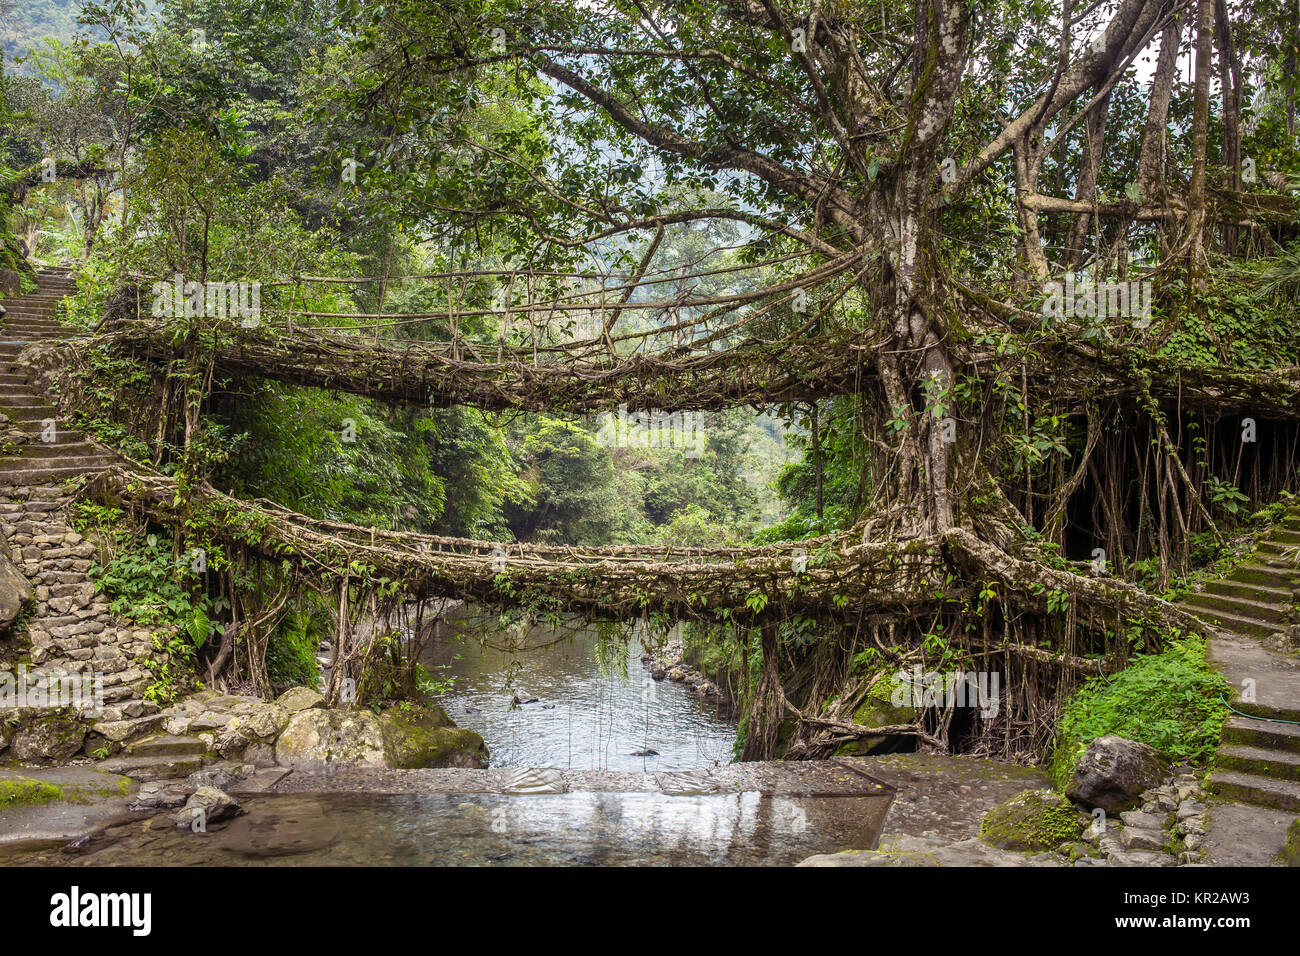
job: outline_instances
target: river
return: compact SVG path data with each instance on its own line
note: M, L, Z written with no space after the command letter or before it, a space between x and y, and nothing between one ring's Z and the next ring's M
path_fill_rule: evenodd
M734 717L718 705L698 697L684 684L653 680L641 660L644 646L640 637L608 643L607 660L602 661L600 633L591 625L558 630L541 624L514 637L494 635L486 646L479 639L490 623L470 610L447 615L450 624L439 623L421 661L442 676L455 678L454 690L438 701L458 725L480 732L489 747L493 767L540 767L645 771L687 770L723 765L732 761L736 729ZM516 705L513 698L521 691L539 700ZM505 640L515 640L517 649L503 646ZM651 750L656 756L633 756Z
M458 724L483 734L496 768L552 768L577 778L594 770L596 780L556 793L428 792L302 792L250 794L240 798L246 814L197 834L174 827L170 814L121 820L73 846L60 839L0 845L0 866L165 865L652 865L789 865L816 853L875 846L891 798L873 780L841 767L743 765L759 776L737 783L748 771L729 766L736 734L734 717L681 684L651 681L640 637L612 642L588 625L562 631L544 625L515 633L513 649L502 646L501 636L482 642L492 620L464 609L447 614L422 652L421 661L454 687L438 700ZM514 704L520 691L537 701ZM709 789L708 779L730 781Z

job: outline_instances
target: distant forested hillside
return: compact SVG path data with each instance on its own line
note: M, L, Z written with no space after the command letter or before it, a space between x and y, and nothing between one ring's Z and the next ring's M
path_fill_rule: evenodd
M32 45L44 38L51 36L66 40L73 38L79 30L77 19L82 9L82 0L0 0L0 42L3 46L6 61L12 63L15 58L25 55Z

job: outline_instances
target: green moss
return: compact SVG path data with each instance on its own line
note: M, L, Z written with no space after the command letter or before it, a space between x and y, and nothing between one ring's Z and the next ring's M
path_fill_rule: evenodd
M1204 642L1197 637L1175 642L1159 654L1141 656L1112 679L1092 678L1076 691L1065 704L1059 725L1057 741L1049 772L1054 786L1061 791L1067 786L1080 757L1093 739L1111 734L1153 746L1171 760L1199 761L1208 759L1218 746L1222 724L1229 712L1218 696L1230 690L1223 677L1206 662Z
M442 708L405 704L387 710L381 716L381 730L384 742L385 759L394 768L460 767L479 767L487 765L488 751L481 736L472 730L456 727Z
M129 794L132 782L130 778L123 776L118 778L116 783L110 786L98 789L94 792L99 796L108 798L115 797L123 797Z
M853 721L861 726L876 727L910 723L915 719L915 709L909 705L893 705L891 698L898 686L898 680L880 680L872 689L865 700L853 713ZM840 745L834 752L834 756L862 756L888 752L898 746L898 741L888 737L867 737Z
M63 790L58 786L29 778L0 781L0 810L22 805L44 804L64 799Z
M1296 818L1289 826L1281 855L1281 862L1289 866L1300 866L1300 818Z
M1000 849L1024 852L1038 852L1058 849L1062 844L1078 842L1084 827L1080 814L1072 805L1050 790L1027 790L988 811L981 822L980 840Z

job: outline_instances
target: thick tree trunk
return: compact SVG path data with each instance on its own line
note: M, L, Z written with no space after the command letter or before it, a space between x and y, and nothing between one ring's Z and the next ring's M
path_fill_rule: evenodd
M1163 31L1156 67L1152 82L1146 122L1142 140L1139 162L1138 184L1145 200L1149 200L1162 180L1167 130L1167 119L1177 67L1177 60L1183 32L1183 21L1181 16Z
M1204 288L1208 280L1208 260L1204 243L1207 209L1207 180L1209 101L1215 14L1215 0L1198 0L1196 28L1196 52L1193 101L1192 146L1192 167L1189 192L1188 231L1187 239L1189 283L1194 290Z

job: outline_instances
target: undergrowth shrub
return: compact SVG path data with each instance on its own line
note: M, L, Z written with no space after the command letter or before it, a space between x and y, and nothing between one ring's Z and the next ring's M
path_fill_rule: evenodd
M1224 678L1205 661L1205 643L1198 637L1173 642L1161 653L1140 657L1112 679L1092 677L1066 701L1058 727L1058 735L1050 772L1055 787L1063 790L1090 741L1111 734L1151 745L1175 761L1204 762L1218 746L1222 724L1230 712L1219 696L1230 689Z

